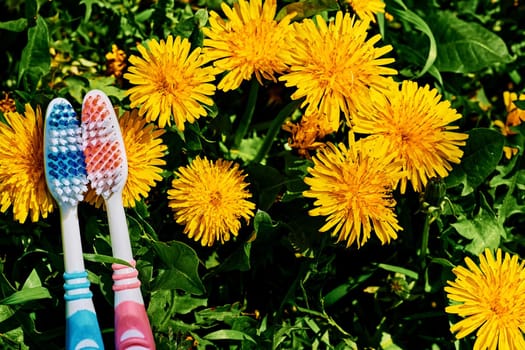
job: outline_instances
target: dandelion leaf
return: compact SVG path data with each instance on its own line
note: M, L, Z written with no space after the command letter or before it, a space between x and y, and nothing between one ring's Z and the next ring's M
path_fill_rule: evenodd
M28 22L26 18L19 18L19 19L0 22L0 30L5 30L15 32L20 32L24 31L27 27Z
M434 64L441 72L470 73L479 71L495 64L504 64L513 61L505 43L500 37L484 27L474 22L467 22L457 18L455 14L451 12L443 11L435 15L429 23L436 39L438 55Z
M493 172L500 160L503 152L504 138L499 132L486 128L477 128L469 131L469 137L466 145L464 149L464 154L459 165L456 165L452 171L446 179L448 189L463 184L462 195L465 196L471 193Z
M461 236L462 236L472 241L466 245L465 249L474 255L478 255L483 252L485 248L496 249L499 245L501 237L505 237L506 233L504 227L498 220L495 214L488 204L484 196L481 194L481 206L478 213L472 218L462 217L455 223L451 224Z
M23 83L25 90L31 91L35 90L38 83L42 77L50 71L51 58L49 52L49 32L45 21L40 15L36 20L36 25L28 29L28 41L22 52L19 69L18 84Z
M163 268L159 269L159 273L154 282L154 290L163 290L180 289L192 294L201 295L205 292L205 288L198 274L199 259L195 251L187 245L181 242L173 241L168 244L161 242L156 242L154 248L158 256L164 264Z

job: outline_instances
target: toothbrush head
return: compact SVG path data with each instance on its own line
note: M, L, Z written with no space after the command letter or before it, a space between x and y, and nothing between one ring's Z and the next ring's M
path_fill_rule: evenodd
M87 189L87 175L85 165L84 155L82 149L82 143L80 121L71 104L65 98L55 98L49 104L46 111L44 134L44 161L46 182L50 192L60 206L65 205L75 206L83 199L84 193Z
M93 189L106 200L114 193L122 191L126 181L128 169L126 152L120 128L116 115L111 102L107 95L101 91L97 90L91 90L84 98L82 108L82 132L83 146L86 162L87 176Z

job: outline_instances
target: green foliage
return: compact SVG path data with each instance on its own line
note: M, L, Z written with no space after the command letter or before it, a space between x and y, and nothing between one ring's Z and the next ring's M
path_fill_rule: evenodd
M409 78L436 88L463 117L455 124L469 136L460 165L455 163L446 179L433 179L439 187L433 200L409 190L404 194L396 193L396 211L403 230L388 246L372 240L359 249L338 244L329 233L318 233L324 219L307 215L313 203L302 196L310 160L287 148L288 134L281 129L284 122L291 119L302 101L290 101L288 90L280 83L248 81L235 91L217 94L207 116L179 131L172 125L162 137L167 148L163 178L147 197L127 212L131 241L141 279L143 293L158 349L472 349L473 335L458 342L448 329L457 319L444 313L448 302L442 287L453 277L450 269L487 248L499 247L518 254L524 253L525 201L525 125L512 125L513 134L504 135L494 122L506 122L507 111L502 98L503 91L525 92L525 7L512 1L445 1L385 0L387 15L378 15L378 23L370 25L370 34L382 34L381 45L390 44L400 78ZM177 1L101 0L9 1L0 4L0 37L4 46L0 58L0 91L10 92L20 113L25 103L43 107L55 96L67 97L79 111L83 96L91 89L103 89L120 108L129 110L128 81L106 74L106 55L115 43L130 56L139 54L135 44L172 34L188 38L194 48L201 45L211 9L220 12L220 0ZM0 349L64 349L63 297L63 267L58 212L37 223L15 223L9 210L0 215ZM165 198L175 171L198 155L233 160L241 165L257 208L255 215L230 242L206 248L188 238L174 218ZM106 344L112 344L113 328L111 263L127 263L112 257L104 211L83 203L80 208L84 256ZM278 1L278 19L296 11L296 20L319 15L329 18L336 10L353 11L347 2L327 0ZM508 160L503 147L514 147L518 153ZM330 135L325 141L344 141L348 135ZM514 101L518 109L525 110L525 101Z

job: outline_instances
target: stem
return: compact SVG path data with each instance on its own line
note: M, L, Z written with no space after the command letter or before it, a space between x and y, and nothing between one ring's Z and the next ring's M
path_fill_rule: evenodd
M269 151L272 145L275 138L279 132L284 121L298 106L300 103L300 101L293 101L288 104L281 110L273 121L264 139L262 144L253 160L251 162L252 164L256 164L262 161Z
M234 148L238 148L242 140L246 134L251 123L255 109L259 87L259 83L256 79L252 79L250 89L248 100L246 108L241 118L240 123L235 135L233 144Z
M420 256L421 256L423 266L424 268L425 263L425 259L427 254L428 248L430 226L430 223L432 214L430 213L426 213L425 220L423 228L421 246Z

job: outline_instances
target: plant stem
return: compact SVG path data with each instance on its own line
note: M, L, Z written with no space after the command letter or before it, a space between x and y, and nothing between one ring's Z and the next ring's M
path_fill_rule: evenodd
M252 79L247 103L246 108L241 118L239 126L235 134L233 144L233 148L238 148L242 140L246 134L251 123L255 109L259 87L259 83L256 79Z
M421 258L423 267L425 267L425 261L428 249L429 236L430 226L432 214L428 212L427 214L426 212L425 220L423 228L421 244L420 256Z
M272 145L275 138L279 132L284 121L299 105L300 101L293 101L288 104L278 113L276 117L272 122L264 139L262 144L253 160L251 162L252 164L256 164L262 161L269 151Z

